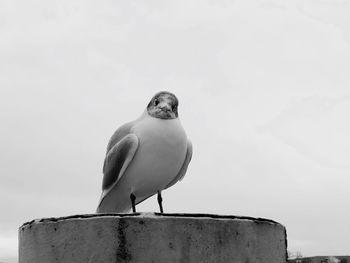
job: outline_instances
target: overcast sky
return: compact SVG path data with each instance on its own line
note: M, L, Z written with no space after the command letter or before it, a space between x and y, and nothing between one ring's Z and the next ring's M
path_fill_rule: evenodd
M180 101L179 110L180 118L195 150L185 180L163 193L165 211L227 214L270 218L287 226L289 251L299 251L305 256L349 254L350 218L349 202L350 198L350 1L346 0L263 0L149 1L87 0L0 0L0 144L0 261L17 262L17 229L22 223L37 218L94 212L101 192L102 168L106 145L114 130L124 123L135 119L142 113L151 97L158 91L167 90L176 94ZM141 211L158 211L156 199L152 198L137 207Z

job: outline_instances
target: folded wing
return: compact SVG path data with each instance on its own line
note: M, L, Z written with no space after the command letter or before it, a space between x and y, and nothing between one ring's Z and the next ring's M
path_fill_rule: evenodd
M165 189L169 188L170 187L179 181L181 181L185 175L189 164L191 160L192 156L192 144L190 140L188 140L187 143L187 150L185 159L183 164L179 172L175 178L167 185Z
M102 193L98 207L96 211L99 211L105 197L124 175L125 171L132 160L138 148L139 142L138 137L134 134L128 134L129 129L128 125L127 127L122 126L112 137L108 145L107 149L107 153L104 161L103 170L104 177L103 178L102 189Z

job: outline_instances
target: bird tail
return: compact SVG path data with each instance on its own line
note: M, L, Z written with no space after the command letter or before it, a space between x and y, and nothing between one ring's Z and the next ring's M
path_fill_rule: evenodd
M121 207L115 207L114 205L103 202L105 199L105 194L106 193L102 192L99 203L96 210L96 213L100 214L101 213L113 213L124 214L131 213L131 209L130 205L128 205Z

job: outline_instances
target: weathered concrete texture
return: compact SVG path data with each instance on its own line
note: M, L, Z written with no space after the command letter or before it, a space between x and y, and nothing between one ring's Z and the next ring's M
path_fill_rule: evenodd
M148 214L101 214L42 219L26 223L19 228L19 263L49 263L58 262L62 263L99 262L109 263L122 262L195 262L276 263L286 263L286 237L285 228L280 224L271 220L242 217L192 214Z

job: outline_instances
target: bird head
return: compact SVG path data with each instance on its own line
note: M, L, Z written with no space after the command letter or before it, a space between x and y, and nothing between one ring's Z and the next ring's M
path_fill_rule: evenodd
M177 97L173 94L169 92L165 91L163 91L156 94L155 94L149 103L147 107L147 111L149 115L156 118L165 119L176 119L178 116L178 101Z

